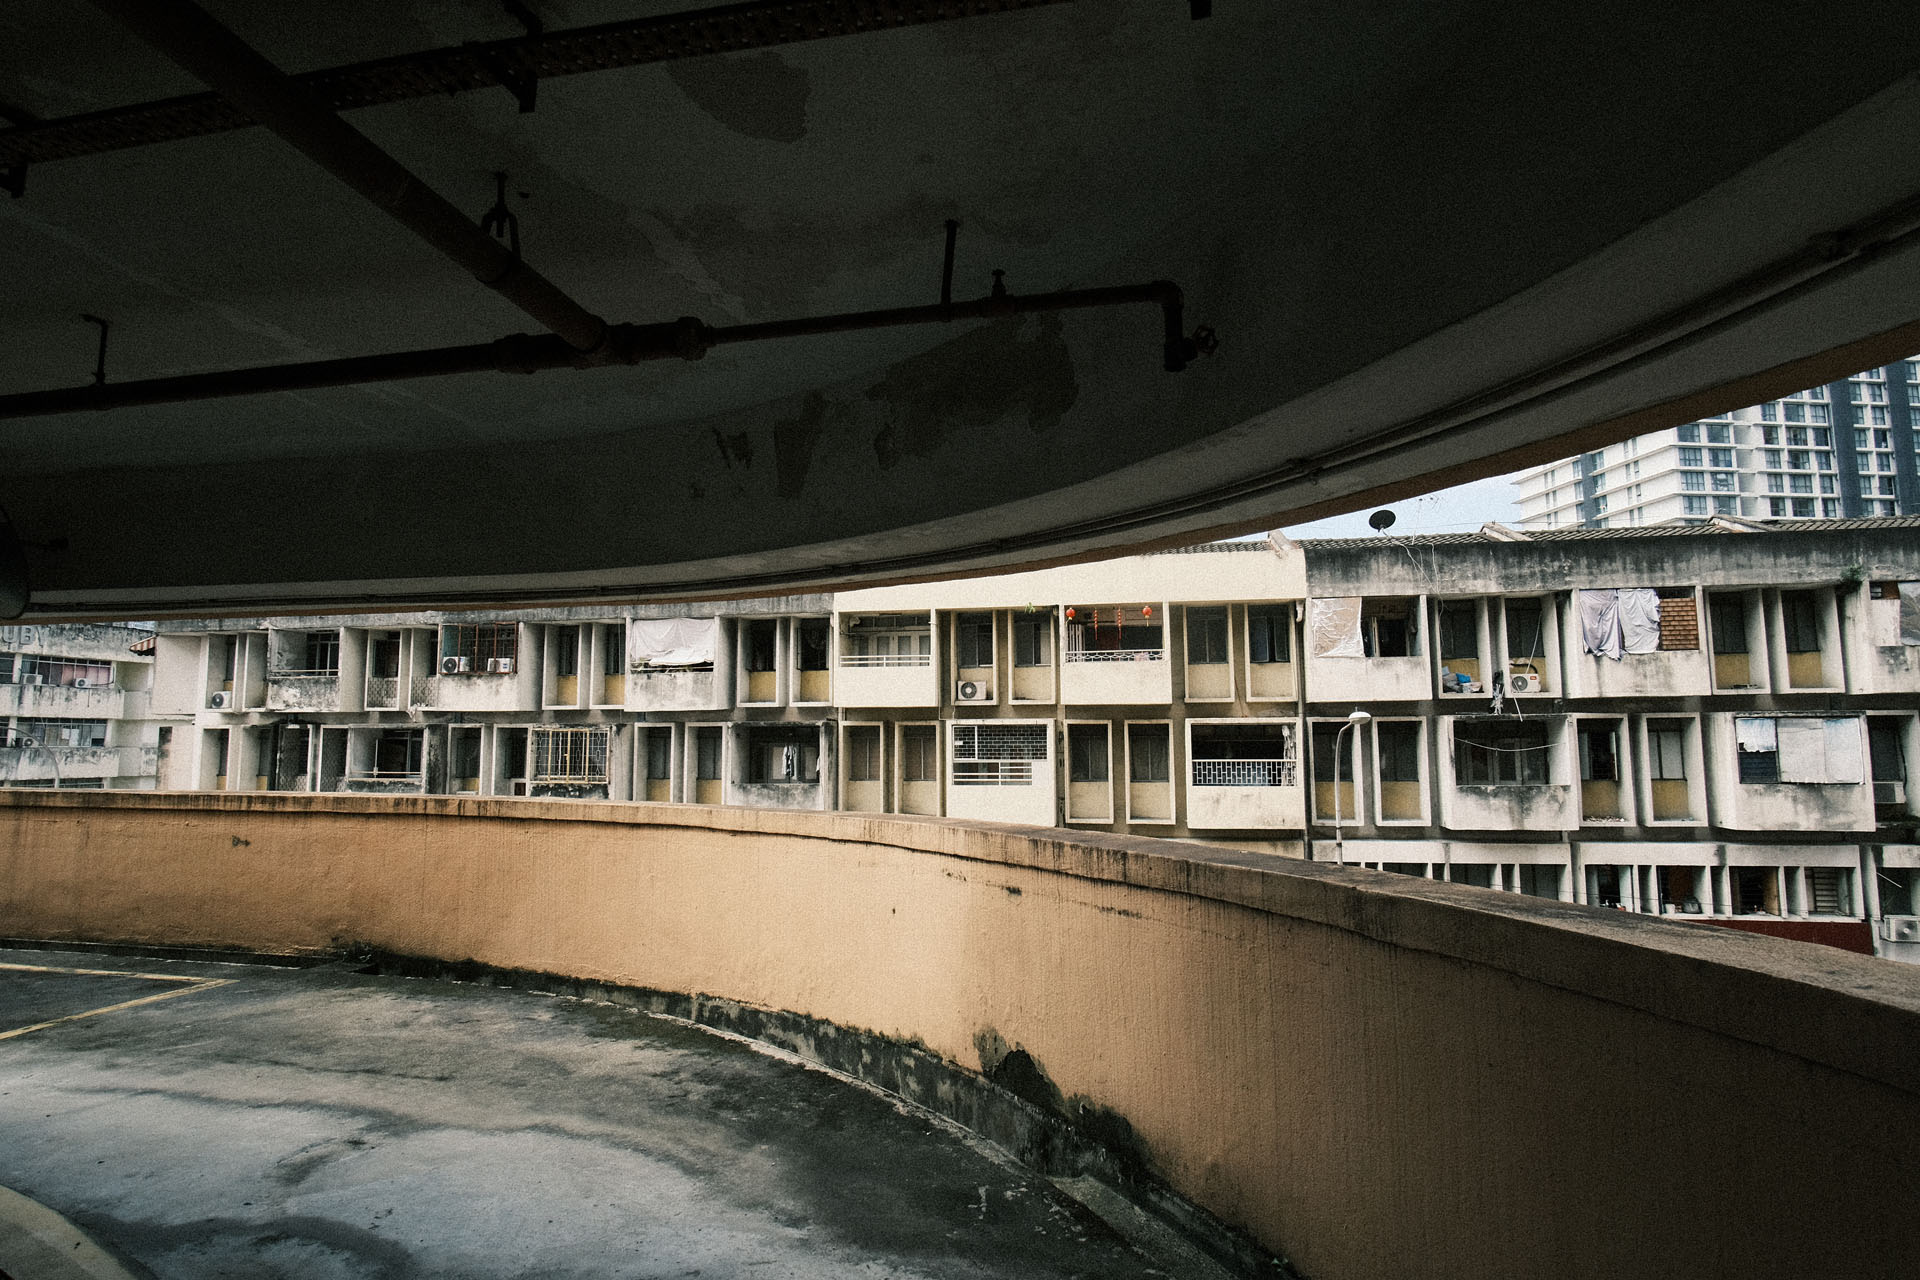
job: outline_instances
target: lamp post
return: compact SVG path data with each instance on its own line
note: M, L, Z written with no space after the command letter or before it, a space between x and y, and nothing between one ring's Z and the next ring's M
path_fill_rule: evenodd
M1335 743L1334 813L1337 859L1340 865L1344 865L1344 836L1342 822L1342 794L1340 788L1340 766L1343 759L1342 743L1347 731L1372 720L1369 712L1355 708L1337 733ZM1357 776L1357 770L1352 770Z

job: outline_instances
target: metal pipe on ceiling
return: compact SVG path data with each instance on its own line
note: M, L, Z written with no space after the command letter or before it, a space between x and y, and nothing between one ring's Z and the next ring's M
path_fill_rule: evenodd
M217 92L240 111L272 131L576 349L588 353L603 346L608 325L522 261L357 130L315 102L307 92L246 43L189 0L92 0L95 6Z
M513 335L486 343L0 395L0 420L382 382L477 372L531 373L562 368L590 369L668 359L699 359L715 346L822 334L1149 303L1162 311L1162 366L1172 373L1182 370L1202 349L1183 330L1183 295L1175 283L1157 281L1142 284L1023 295L1003 294L973 301L843 313L783 321L715 327L689 316L665 323L611 325L601 350L585 355L554 335Z
M304 73L290 78L322 109L336 111L502 86L519 76L541 79L889 30L1059 4L1070 0L747 0L741 3L413 52ZM245 128L254 122L219 94L201 93L42 121L16 120L17 128L0 130L0 167L42 163Z

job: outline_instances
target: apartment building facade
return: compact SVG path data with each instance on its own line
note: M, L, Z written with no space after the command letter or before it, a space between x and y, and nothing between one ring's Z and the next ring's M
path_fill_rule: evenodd
M1717 517L1771 521L1895 516L1920 513L1920 357L1913 357L1772 401L1646 435L1519 473L1515 479L1525 529L1622 528Z
M148 718L154 633L146 629L104 624L35 624L0 626L0 786L149 789L156 785L161 747L158 724Z
M1815 522L1799 528L1689 527L1227 544L991 578L719 605L161 624L154 691L155 713L176 718L163 786L570 797L918 814L1161 835L1769 931L1920 960L1920 546L1920 519Z

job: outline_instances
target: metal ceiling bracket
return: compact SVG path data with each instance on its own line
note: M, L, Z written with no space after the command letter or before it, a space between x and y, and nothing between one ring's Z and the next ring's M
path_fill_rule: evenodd
M104 386L106 382L106 358L110 321L91 314L82 314L82 320L97 326L99 330L96 363L96 367L93 376L94 386Z
M517 217L508 207L506 197L508 174L498 170L494 174L497 192L496 202L483 216L480 223L482 229L495 238L508 244L511 254L517 262L522 256Z
M469 46L476 57L500 86L507 90L517 99L520 114L529 114L535 111L539 76L520 57L516 51L496 45L473 44Z

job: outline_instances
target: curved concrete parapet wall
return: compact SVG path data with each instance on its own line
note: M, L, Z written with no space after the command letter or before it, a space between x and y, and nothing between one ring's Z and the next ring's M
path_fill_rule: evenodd
M670 806L343 796L0 793L0 935L315 952L351 945L736 1000L916 1043L968 1070L992 1069L1011 1046L1025 1051L1073 1112L1124 1119L1155 1172L1183 1195L1276 1249L1312 1278L1911 1275L1920 1146L1920 971L1821 948L1419 880L1153 840L908 818Z

